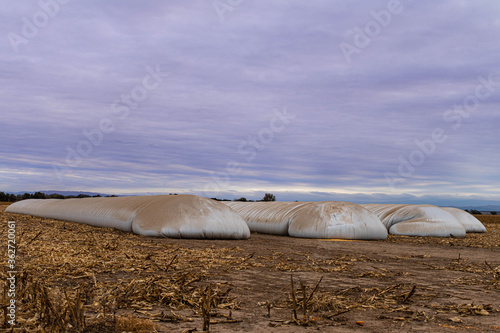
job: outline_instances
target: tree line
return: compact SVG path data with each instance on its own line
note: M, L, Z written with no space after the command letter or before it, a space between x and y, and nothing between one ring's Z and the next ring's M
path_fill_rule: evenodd
M478 215L482 215L482 212L474 209L469 209L471 210L465 209L465 211L471 214ZM495 211L491 211L490 214L493 215L497 215L497 212Z
M96 195L92 196L84 194L72 195L63 195L56 193L51 194L47 194L42 192L28 193L20 194L6 193L2 191L0 193L0 202L14 202L29 199L59 199L80 198L97 197L101 197L101 195ZM260 200L249 200L244 197L233 200L235 201L249 202L260 201L276 201L276 196L271 193L265 193L264 197ZM226 199L210 198L218 201L230 201L232 200ZM116 195L109 195L105 197L116 197ZM177 193L169 193L169 195L177 195Z
M263 199L259 200L249 200L244 197L238 198L239 199L234 199L234 201L249 202L253 202L258 201L256 202L265 201L276 201L276 196L271 193L265 193ZM232 200L226 199L211 198L211 199L219 201L230 201Z
M92 196L84 194L72 195L67 195L67 196L56 193L50 194L46 194L42 192L28 193L20 194L6 193L2 191L0 194L0 202L14 202L29 199L59 199L80 198L97 197L101 197L101 195L96 195ZM107 197L116 197L114 194Z

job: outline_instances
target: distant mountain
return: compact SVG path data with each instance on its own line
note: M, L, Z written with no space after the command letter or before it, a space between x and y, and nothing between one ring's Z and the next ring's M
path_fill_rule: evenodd
M104 194L95 192L75 191L61 191L53 190L45 191L41 190L43 191L33 191L17 192L13 194L21 194L28 193L32 194L36 192L41 192L48 195L53 194L60 194L64 196L76 196L80 194L92 196L99 195L103 196L107 196L109 194Z
M484 206L478 206L472 209L475 209L479 211L500 211L500 205L488 205Z
M487 205L483 206L474 206L456 207L464 210L466 209L471 210L475 210L483 212L487 212L494 211L500 212L500 205Z

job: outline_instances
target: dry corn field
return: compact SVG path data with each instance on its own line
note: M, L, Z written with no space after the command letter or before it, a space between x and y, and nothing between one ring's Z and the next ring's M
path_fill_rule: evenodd
M2 308L0 315L2 332L12 332L7 316L7 221L16 221L16 327L13 332L191 332L207 330L214 332L252 331L285 332L331 331L400 332L500 332L500 216L477 216L489 231L485 234L469 234L464 238L439 238L392 236L384 241L342 241L303 239L254 234L246 241L184 240L145 237L105 228L96 228L81 224L5 213L5 204L0 209L2 224L2 261L4 268L1 272Z

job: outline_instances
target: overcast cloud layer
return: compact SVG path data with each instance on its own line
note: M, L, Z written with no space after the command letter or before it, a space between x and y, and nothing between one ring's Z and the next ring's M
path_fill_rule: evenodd
M261 199L264 192L272 192L281 200L343 200L357 202L423 202L449 205L466 203L489 204L500 201L499 151L500 97L500 3L496 1L299 1L229 0L183 1L117 1L44 0L38 1L4 1L0 7L0 92L2 107L0 158L0 191L79 190L118 194L147 193L191 193L214 197Z

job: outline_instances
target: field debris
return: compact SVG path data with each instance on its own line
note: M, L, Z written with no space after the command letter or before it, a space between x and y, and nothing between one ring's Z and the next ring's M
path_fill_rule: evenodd
M185 332L203 331L227 332L248 327L258 331L283 326L292 332L299 332L309 327L345 326L351 329L376 329L397 333L403 327L425 327L429 330L438 330L443 327L470 328L486 331L495 331L500 317L500 264L497 245L493 242L500 233L500 222L484 222L491 233L469 234L463 239L439 239L424 237L389 236L389 240L357 243L325 242L255 234L247 241L201 241L161 239L141 236L110 229L28 216L7 214L0 208L1 228L6 228L6 222L15 219L18 233L16 239L18 269L16 299L18 305L16 327L27 332ZM5 315L7 300L6 269L0 272L0 323L2 331L11 331ZM483 251L481 255L474 256L475 251Z

